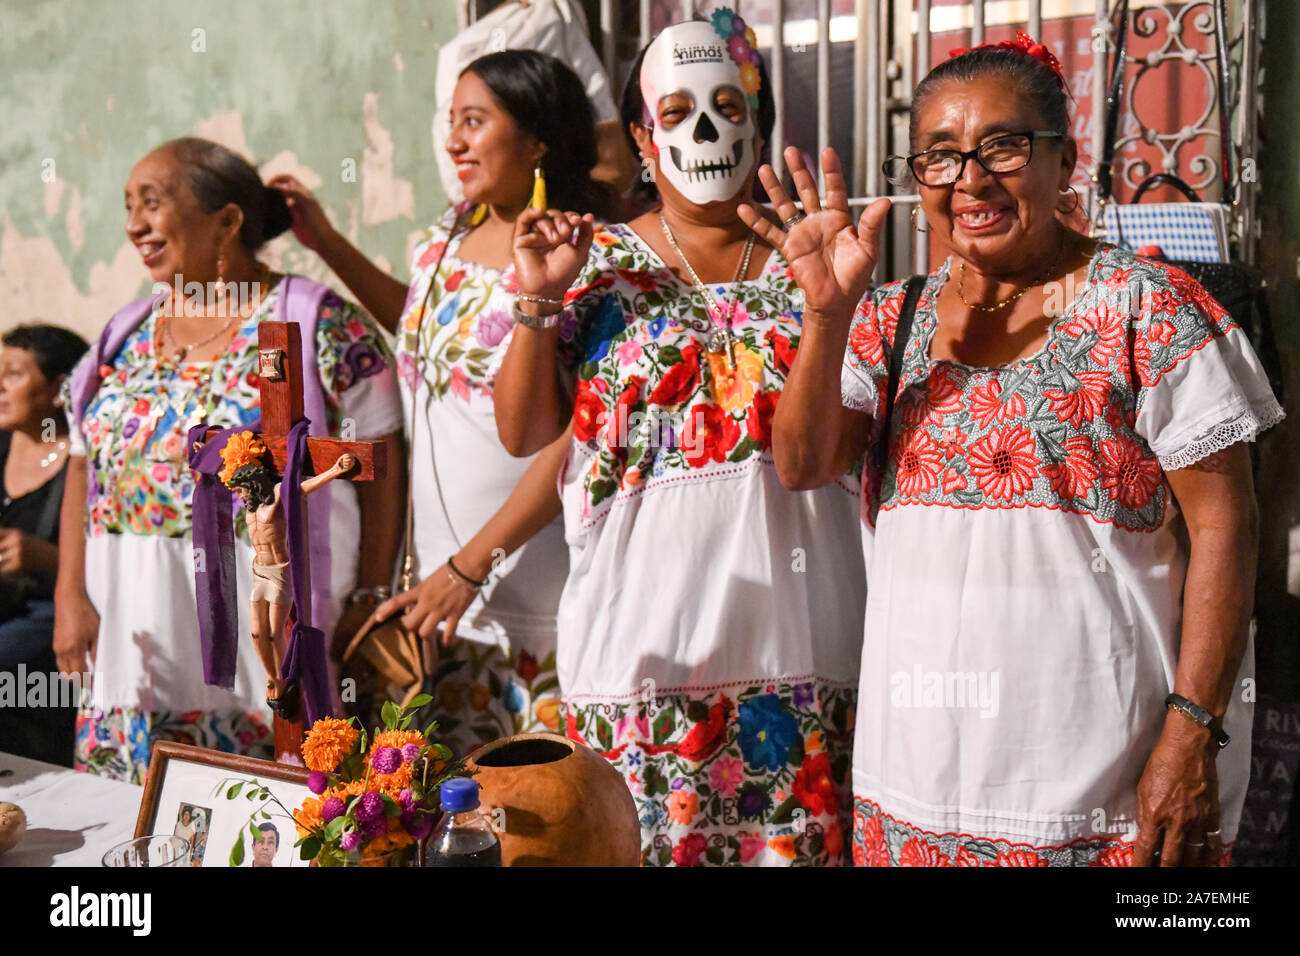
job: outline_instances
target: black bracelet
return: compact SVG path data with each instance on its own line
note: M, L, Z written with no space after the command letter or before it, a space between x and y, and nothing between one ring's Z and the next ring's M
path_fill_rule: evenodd
M477 588L485 586L488 582L486 578L482 581L477 581L471 578L458 569L454 563L453 557L449 556L446 563L449 569L471 586Z
M1191 719L1207 729L1216 741L1220 749L1224 748L1230 741L1230 737L1224 731L1218 720L1208 711L1191 701L1175 693L1170 693L1164 701L1169 710L1175 710Z

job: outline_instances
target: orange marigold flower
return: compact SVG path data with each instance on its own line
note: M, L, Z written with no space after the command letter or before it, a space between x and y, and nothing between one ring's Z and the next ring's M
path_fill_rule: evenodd
M409 786L413 775L412 766L403 762L394 772L387 774L372 773L370 780L371 784L370 789L386 792L395 797L402 789Z
M392 747L400 751L406 745L413 742L423 747L427 742L425 737L420 731L408 730L391 730L381 732L374 737L370 750L371 756L381 747Z
M359 738L359 732L346 721L335 718L323 718L315 723L302 745L302 754L305 765L311 770L329 772L335 770L341 761L349 754Z
M250 431L244 431L232 435L220 452L224 465L220 477L223 482L228 483L230 479L240 467L259 462L267 454L267 448L261 439Z
M298 832L300 838L308 836L310 832L317 830L323 825L321 813L324 800L313 796L305 799L301 808L295 810L293 814Z

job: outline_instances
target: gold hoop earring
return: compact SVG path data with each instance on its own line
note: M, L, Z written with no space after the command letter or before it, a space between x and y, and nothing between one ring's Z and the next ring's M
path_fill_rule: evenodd
M919 228L917 224L917 215L921 210L920 206L918 205L913 207L910 217L911 226L917 233L928 233L932 231L931 228Z
M1060 210L1062 214L1069 215L1078 210L1082 204L1081 196L1076 189L1071 185L1065 190L1058 191L1062 199L1067 193L1073 194L1074 200L1074 204L1067 209Z

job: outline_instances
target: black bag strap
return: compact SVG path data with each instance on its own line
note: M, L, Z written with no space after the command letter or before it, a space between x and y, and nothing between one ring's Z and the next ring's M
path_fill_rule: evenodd
M1171 174L1159 173L1149 177L1141 183L1135 191L1131 201L1135 204L1141 202L1142 196L1152 187L1163 185L1171 187L1182 193L1189 201L1197 203L1201 202L1200 196L1184 181L1180 178Z
M1128 25L1129 5L1128 0L1120 0L1118 7L1118 18L1115 61L1112 65L1106 107L1103 146L1096 176L1099 199L1109 200L1113 193L1113 166L1119 115L1121 111Z
M884 396L883 429L880 437L873 449L872 462L875 480L879 480L883 475L888 462L888 452L895 397L900 378L903 355L909 339L917 305L927 277L915 274L906 281L905 293L896 328L894 339L888 354L888 382ZM881 405L878 396L877 409Z
M58 540L53 540L52 536L59 518L63 500L63 491L68 467L66 462L53 479L49 481L45 488L46 497L35 529L34 536L43 541L53 541L56 545Z

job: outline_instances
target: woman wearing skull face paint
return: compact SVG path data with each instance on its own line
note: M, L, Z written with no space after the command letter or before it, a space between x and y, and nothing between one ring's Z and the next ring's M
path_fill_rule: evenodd
M780 254L752 236L736 216L737 205L751 198L757 161L775 115L751 34L739 18L720 10L711 21L670 26L648 46L623 98L631 136L654 174L661 205L638 219L600 229L572 213L524 214L516 228L517 328L498 379L495 400L499 434L508 449L522 455L545 445L571 421L574 438L561 482L571 566L559 612L557 661L569 735L603 753L626 778L642 824L642 860L649 865L842 863L848 830L848 771L865 584L856 531L857 480L852 474L816 491L792 493L781 487L770 454L770 420L799 338L803 301Z

